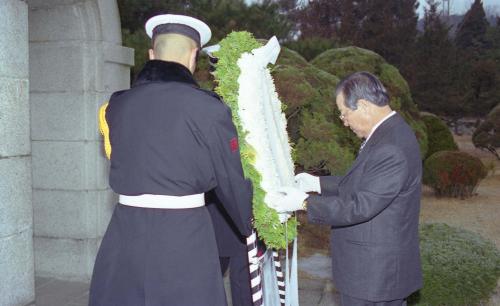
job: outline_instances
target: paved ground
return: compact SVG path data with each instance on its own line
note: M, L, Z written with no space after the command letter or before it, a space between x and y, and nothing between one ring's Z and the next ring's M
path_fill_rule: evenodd
M51 278L37 277L35 279L35 286L36 306L87 306L88 302L88 290L89 284L84 282L75 282L63 281Z
M299 297L301 306L334 306L339 305L338 296L330 280L329 269L329 259L323 255L315 254L312 257L299 259L300 270L299 273ZM87 306L88 302L88 292L89 284L86 282L74 282L58 280L53 278L36 277L35 281L36 291L36 306ZM228 279L226 276L225 281L226 289L228 286ZM228 291L229 300L230 295Z

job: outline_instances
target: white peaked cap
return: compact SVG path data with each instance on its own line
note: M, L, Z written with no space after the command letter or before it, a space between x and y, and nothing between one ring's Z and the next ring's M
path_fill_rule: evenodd
M157 26L165 24L178 24L186 26L191 28L199 33L200 41L199 40L200 46L204 45L209 41L211 37L211 31L207 24L200 20L189 16L169 14L161 14L163 15L158 15L151 18L146 22L145 27L146 32L149 37L153 39L153 31Z

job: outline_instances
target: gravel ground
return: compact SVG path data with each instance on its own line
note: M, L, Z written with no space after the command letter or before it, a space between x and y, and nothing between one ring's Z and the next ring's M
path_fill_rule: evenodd
M489 175L481 182L476 191L476 195L467 199L436 198L429 187L424 186L422 196L420 222L445 223L451 226L461 227L479 234L495 243L497 249L500 249L500 162L491 154L475 148L472 143L470 136L454 136L456 142L460 150L471 154L480 158L483 162L490 170ZM490 300L481 305L494 306L500 306L500 279L495 292L491 297Z
M420 222L441 222L453 226L462 227L477 233L494 242L499 250L500 248L500 163L492 154L474 148L472 144L469 136L455 136L455 140L461 150L478 157L490 168L490 172L486 178L481 182L476 191L476 195L470 198L466 199L438 198L434 196L431 189L427 186L423 186L421 214L420 217Z

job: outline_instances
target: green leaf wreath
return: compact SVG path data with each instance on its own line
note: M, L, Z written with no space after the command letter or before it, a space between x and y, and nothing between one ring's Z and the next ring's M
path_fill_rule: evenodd
M257 231L259 238L263 240L268 247L276 249L283 249L287 247L289 241L291 241L297 236L297 222L295 218L291 218L285 223L281 224L276 211L268 207L264 202L265 192L261 187L261 175L254 167L256 151L244 140L248 132L243 129L238 113L238 99L239 85L238 80L240 72L237 62L243 53L249 52L254 49L263 46L248 32L243 31L241 32L233 32L220 42L220 50L215 53L218 60L214 75L217 86L215 90L224 100L227 105L231 108L234 122L238 131L239 138L241 159L245 177L251 180L253 184L253 203L254 225Z

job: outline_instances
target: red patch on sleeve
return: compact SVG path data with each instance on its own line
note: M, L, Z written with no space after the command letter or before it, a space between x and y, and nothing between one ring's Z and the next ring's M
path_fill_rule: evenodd
M238 150L238 142L237 137L236 139L235 137L230 140L230 148L232 152L234 152Z

